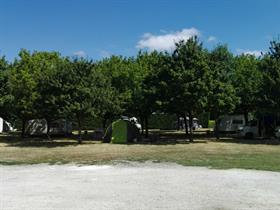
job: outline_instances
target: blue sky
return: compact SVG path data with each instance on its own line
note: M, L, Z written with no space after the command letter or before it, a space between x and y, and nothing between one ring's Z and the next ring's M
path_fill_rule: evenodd
M127 56L135 55L139 49L172 50L174 40L185 39L192 35L198 35L206 47L210 49L219 43L227 43L233 53L252 53L257 54L268 49L270 40L277 38L280 33L280 1L276 0L192 0L77 0L0 0L0 55L5 55L10 60L14 59L21 48L25 48L29 50L36 50L59 51L62 55L69 56L75 55L86 56L90 58L97 59L115 54Z

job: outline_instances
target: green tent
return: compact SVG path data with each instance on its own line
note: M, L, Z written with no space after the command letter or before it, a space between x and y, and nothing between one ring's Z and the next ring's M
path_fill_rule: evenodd
M127 133L128 121L122 120L118 120L112 123L112 133L111 142L114 143L126 143L127 141L127 137L128 137Z
M107 143L111 142L112 143L126 143L133 142L139 140L140 132L136 125L130 121L128 120L120 119L115 121L107 128L107 129L103 138L103 142Z

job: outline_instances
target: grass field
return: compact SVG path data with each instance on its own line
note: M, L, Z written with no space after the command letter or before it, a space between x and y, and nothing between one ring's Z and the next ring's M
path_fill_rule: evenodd
M21 164L36 164L40 163L59 164L69 163L86 164L92 164L113 163L116 161L128 160L135 161L145 161L149 160L153 161L172 162L188 166L204 166L223 169L232 168L238 168L264 170L276 171L280 171L280 145L270 145L261 141L247 140L248 141L226 138L217 141L208 137L198 137L194 143L188 143L184 138L183 134L177 135L170 134L163 136L161 142L155 143L121 145L113 144L103 144L98 141L92 141L86 140L82 145L78 145L75 140L67 139L55 139L51 141L46 139L30 138L22 140L20 137L0 135L0 164L4 165Z

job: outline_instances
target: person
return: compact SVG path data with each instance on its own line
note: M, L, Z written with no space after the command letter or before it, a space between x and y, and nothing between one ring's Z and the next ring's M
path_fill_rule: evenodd
M140 133L141 129L142 128L140 123L138 123L138 121L136 117L132 117L131 119L130 117L130 121L134 124L135 124L135 125L139 130Z

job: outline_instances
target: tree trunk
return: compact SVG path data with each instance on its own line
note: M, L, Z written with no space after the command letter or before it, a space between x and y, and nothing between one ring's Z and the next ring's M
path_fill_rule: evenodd
M102 127L105 132L107 119L105 116L102 121Z
M248 122L248 112L246 112L248 111L244 112L245 123L247 126Z
M215 135L216 139L219 139L220 138L219 131L219 124L218 126L219 122L219 118L217 115L215 118Z
M148 118L146 115L145 120L145 137L148 138L149 136L148 123Z
M144 133L144 121L143 117L140 117L141 125L141 135L145 134Z
M78 143L81 144L82 143L82 139L81 126L81 120L79 116L77 114L78 126Z
M263 118L262 116L258 121L258 133L261 138L263 136L262 132Z
M51 140L49 133L50 129L50 120L48 119L46 119L47 125L47 134L46 134L48 139Z
M191 112L189 112L189 120L190 130L189 141L192 142L193 142L193 117Z
M188 136L188 125L186 116L184 113L183 118L184 118L185 132L186 136Z
M23 117L22 121L22 125L21 136L23 139L25 136L25 131L26 121Z
M180 128L180 116L181 115L177 114L177 129L179 132Z

